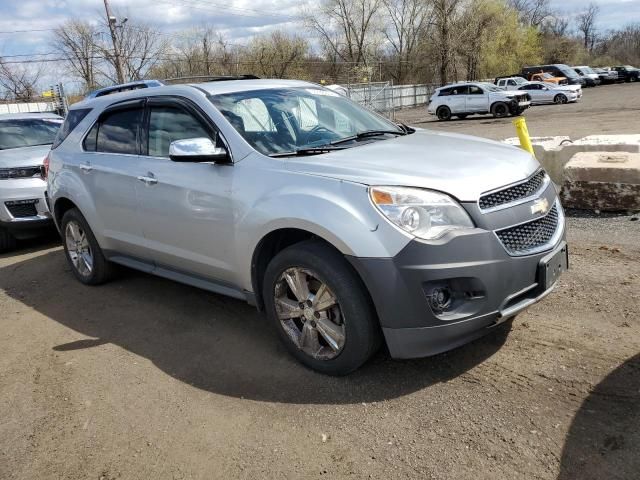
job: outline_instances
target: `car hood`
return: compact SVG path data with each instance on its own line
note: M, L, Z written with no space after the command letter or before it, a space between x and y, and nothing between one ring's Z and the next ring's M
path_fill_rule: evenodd
M3 150L0 150L0 168L7 168L33 166L37 166L42 165L44 159L50 150L51 145L44 145L42 146L38 146L15 148Z
M297 172L334 178L369 185L387 185L420 187L446 192L461 201L476 201L482 193L526 178L539 168L539 163L532 155L519 148L481 138L464 135L424 130L418 130L413 134L386 140L373 141L364 145L319 155L287 159L288 168Z

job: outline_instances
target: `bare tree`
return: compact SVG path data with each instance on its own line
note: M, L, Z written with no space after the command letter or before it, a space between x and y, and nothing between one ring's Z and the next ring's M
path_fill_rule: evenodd
M54 30L54 45L57 50L61 52L72 75L81 79L84 83L87 90L91 90L95 88L97 84L96 79L96 65L97 61L96 52L96 37L98 32L96 27L87 22L78 20L69 20Z
M543 33L556 37L568 36L569 32L569 19L558 14L556 14L547 18L543 24L541 29Z
M518 12L521 24L537 27L540 27L547 18L551 16L550 0L508 0L507 4Z
M246 52L246 58L253 68L251 69L259 75L276 78L299 77L304 76L304 70L302 64L308 54L309 48L307 41L300 37L296 36L289 36L281 32L277 31L268 36L255 38L249 45Z
M588 9L576 17L577 23L577 30L581 33L583 41L583 45L585 49L592 50L596 39L596 30L595 23L597 16L599 13L599 9L598 5L594 3L590 3L587 8Z
M167 39L148 25L127 20L127 23L119 25L116 34L116 39L120 59L124 73L125 80L138 80L144 77L147 72L162 59L167 50L169 43ZM110 68L102 70L102 74L112 81L117 83L115 52L110 44L101 44L98 49ZM106 18L103 27L107 28ZM118 14L119 19L126 16Z
M3 92L3 97L19 100L29 100L38 96L37 84L42 74L42 69L40 65L30 64L27 66L23 66L11 63L5 62L0 58L0 88Z
M337 58L343 61L359 64L366 64L367 59L375 48L374 32L376 27L375 22L382 0L324 0L317 11L305 16L306 22L319 36L327 57Z
M439 78L442 85L447 83L450 70L453 65L456 45L456 36L455 25L459 18L459 7L462 0L433 0L433 20L435 27L435 36L434 40L437 45L439 65Z
M415 51L426 32L430 21L431 10L426 0L382 0L384 7L389 19L383 30L384 35L391 47L393 56L396 60L396 65L394 77L397 82L403 82L411 60Z

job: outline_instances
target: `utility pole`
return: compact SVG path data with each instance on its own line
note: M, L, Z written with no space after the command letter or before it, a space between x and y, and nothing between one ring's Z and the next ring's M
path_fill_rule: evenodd
M110 11L109 2L108 0L104 0L104 3L107 19L108 24L110 31L113 44L115 63L115 67L117 79L120 84L124 83L124 78L119 48L117 38L116 32L117 24L116 26L117 21L116 17L112 16Z

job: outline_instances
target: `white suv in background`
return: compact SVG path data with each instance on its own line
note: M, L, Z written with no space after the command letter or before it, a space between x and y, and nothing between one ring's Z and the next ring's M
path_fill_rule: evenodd
M479 82L477 83L459 83L438 88L430 99L428 107L428 113L437 116L439 120L450 120L452 116L463 119L472 114L491 114L497 118L505 117L511 115L519 115L531 105L529 94L515 90L503 90L490 83Z

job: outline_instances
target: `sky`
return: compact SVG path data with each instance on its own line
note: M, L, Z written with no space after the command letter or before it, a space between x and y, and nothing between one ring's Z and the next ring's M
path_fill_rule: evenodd
M303 7L308 12L322 0L111 0L112 9L118 11L132 19L145 21L158 30L169 35L195 27L207 25L221 32L232 43L243 44L256 34L280 29L306 35L298 19ZM29 58L32 53L44 54L52 52L51 41L52 29L69 19L80 19L96 22L105 14L103 0L0 0L0 56L7 60L19 61ZM601 8L596 27L604 30L621 27L631 22L640 22L640 0L595 0ZM589 3L584 0L551 0L553 7L569 16L579 14ZM48 64L48 75L53 78L58 74L54 62Z

